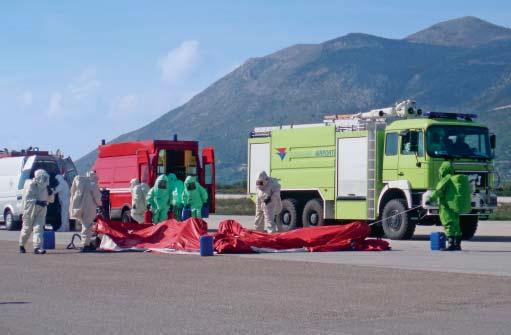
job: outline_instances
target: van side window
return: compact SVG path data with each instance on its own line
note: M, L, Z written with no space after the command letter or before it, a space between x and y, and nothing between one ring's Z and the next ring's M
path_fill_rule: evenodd
M385 148L385 155L388 156L392 156L397 155L398 147L398 134L396 133L388 133L387 135L386 133Z

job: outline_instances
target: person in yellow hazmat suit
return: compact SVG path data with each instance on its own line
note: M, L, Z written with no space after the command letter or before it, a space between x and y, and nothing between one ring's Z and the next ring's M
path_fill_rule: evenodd
M130 187L132 199L132 205L130 213L133 220L140 224L144 223L144 213L147 207L147 195L149 191L148 185L140 182L139 178L133 178L130 183Z
M274 217L279 214L282 209L282 205L281 201L280 192L281 187L277 180L268 176L265 171L261 172L256 181L257 192L255 221L254 225L256 231L266 231L270 233L276 232L279 230Z
M49 181L50 177L46 171L40 169L35 171L33 179L25 182L22 199L22 207L23 211L22 222L22 227L19 242L19 250L21 254L26 252L25 246L29 238L31 233L33 233L33 245L35 254L45 254L46 252L42 247L43 235L46 218L48 204L54 202L53 190L49 188Z
M95 251L96 247L92 243L92 237L93 233L92 229L94 220L97 214L97 209L101 204L101 193L99 189L97 175L92 171L88 171L85 177L81 176L78 176L74 178L71 188L71 199L70 216L78 221L81 225L81 232L82 246L80 250L82 252L90 252Z

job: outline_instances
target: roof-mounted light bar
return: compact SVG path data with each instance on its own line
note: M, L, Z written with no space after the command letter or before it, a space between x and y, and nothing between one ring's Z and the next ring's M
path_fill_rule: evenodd
M468 121L472 121L472 120L477 118L477 114L471 114L457 113L437 112L427 112L423 115L429 118L433 118L454 119L452 120L462 119Z

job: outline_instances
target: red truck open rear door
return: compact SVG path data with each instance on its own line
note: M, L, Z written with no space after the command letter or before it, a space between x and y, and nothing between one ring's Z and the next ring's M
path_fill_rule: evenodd
M216 187L215 172L215 168L214 147L205 147L202 152L202 160L204 175L204 181L205 187L208 192L208 196L209 210L211 213L215 213L215 208L216 202L215 204Z
M138 171L140 181L149 185L150 186L152 186L153 173L149 167L149 155L147 150L137 150L136 155L137 153L137 157Z

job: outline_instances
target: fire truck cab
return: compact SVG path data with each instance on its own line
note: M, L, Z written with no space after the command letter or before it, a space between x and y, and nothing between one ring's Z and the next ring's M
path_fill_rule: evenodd
M110 218L115 219L120 219L125 222L130 222L131 196L129 187L131 179L136 178L152 187L158 175L173 173L183 182L188 175L197 176L199 183L205 187L208 192L208 205L211 213L215 212L215 172L214 151L213 147L207 147L202 150L202 159L199 155L199 145L197 141L180 141L176 140L150 140L112 144L103 144L98 147L98 157L93 167L99 179L99 188L110 190Z

